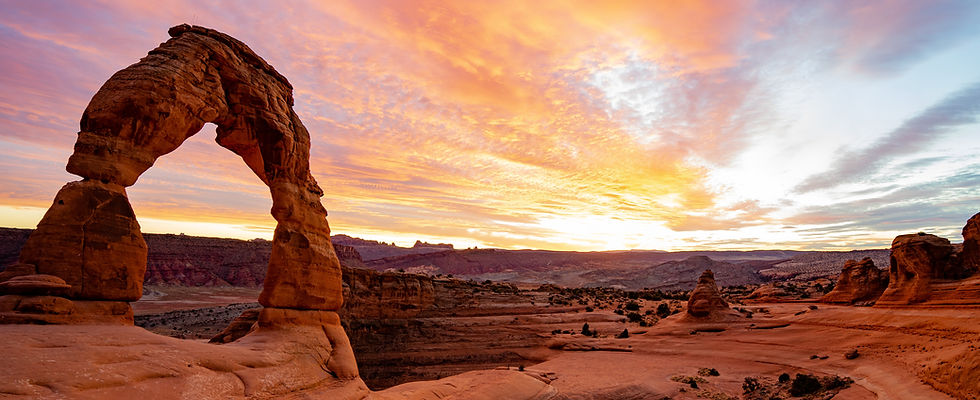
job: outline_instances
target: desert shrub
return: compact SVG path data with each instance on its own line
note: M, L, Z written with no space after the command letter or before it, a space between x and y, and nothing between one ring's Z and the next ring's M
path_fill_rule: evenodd
M689 385L693 388L698 388L698 383L705 383L708 381L703 378L695 376L672 376L671 380Z
M700 368L698 372L699 375L704 376L720 376L720 373L714 368Z
M757 379L750 377L746 377L743 382L742 387L744 393L749 393L754 392L760 389L762 385L758 381Z
M643 316L640 314L636 312L630 312L626 314L626 316L630 322L638 322L643 320Z
M613 311L615 312L614 313L619 315L623 315L626 313L621 309L617 309Z
M778 380L780 383L784 383L789 381L790 379L790 375L787 373L781 373L783 374L779 375Z
M817 378L811 375L805 374L797 374L791 383L790 394L798 397L814 393L821 390L822 386Z
M826 379L824 385L824 387L828 390L840 389L848 387L854 382L851 378L847 377L841 377L836 375Z
M666 304L668 303L662 303L657 306L656 312L657 316L661 318L665 318L671 314L671 312L670 307Z
M621 338L619 339L625 338L629 338L629 334L628 329L624 329L621 333L616 336L616 338Z
M590 306L587 306L585 309L586 312L593 312L594 310L594 308Z
M634 301L631 301L625 305L625 309L628 311L639 311L640 309L640 305Z
M582 327L581 332L584 335L591 335L591 333L590 328L588 323L584 323Z

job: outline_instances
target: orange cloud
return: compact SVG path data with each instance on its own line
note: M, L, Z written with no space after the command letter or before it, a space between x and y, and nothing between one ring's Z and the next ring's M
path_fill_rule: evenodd
M706 176L738 155L770 111L774 88L759 64L771 45L784 39L786 23L796 17L794 8L751 1L517 1L469 2L360 0L275 3L202 3L184 0L121 4L85 3L57 9L31 3L19 4L0 17L4 57L0 57L0 120L0 145L25 147L25 154L0 153L0 166L14 171L25 165L51 172L0 176L0 205L47 206L51 196L69 177L63 171L82 109L101 82L163 40L168 26L186 22L210 26L242 39L292 81L296 91L296 109L313 136L312 170L326 193L324 200L335 232L454 241L493 246L598 249L617 246L686 247L696 242L684 232L720 231L778 223L769 202L726 202L719 198L724 189L709 184ZM140 217L271 227L267 190L235 156L211 143L214 133L207 129L172 154L165 156L128 192ZM840 53L858 52L900 28L881 21L841 46ZM863 8L827 7L853 21L873 20ZM888 15L903 18L917 8L901 1ZM716 243L734 243L738 237L719 233ZM609 238L587 238L590 231L604 232Z

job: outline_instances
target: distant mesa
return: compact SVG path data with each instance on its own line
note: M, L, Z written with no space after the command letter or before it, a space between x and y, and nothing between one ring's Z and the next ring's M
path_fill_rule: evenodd
M424 242L418 240L414 243L413 248L435 248L450 249L454 249L453 244L445 243L441 243L435 244Z
M859 262L852 260L846 261L836 285L833 290L821 298L820 302L831 303L855 304L868 305L873 304L884 291L888 284L889 279L887 271L878 269L871 258L864 258Z

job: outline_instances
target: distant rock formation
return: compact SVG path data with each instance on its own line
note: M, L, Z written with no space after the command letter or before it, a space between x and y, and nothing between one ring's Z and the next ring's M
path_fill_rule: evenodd
M891 265L889 271L889 285L879 299L878 304L907 304L920 303L929 299L930 291L930 285L933 279L946 279L959 277L959 267L952 264L952 258L954 247L948 240L931 234L918 233L914 234L901 235L895 238L892 245Z
M452 249L454 248L453 244L447 243L442 243L434 244L418 240L414 243L413 248L433 248Z
M786 290L781 287L779 287L772 283L770 283L761 285L748 295L745 298L761 302L776 302L781 301L790 295Z
M383 273L361 268L349 268L345 266L343 270L344 292L345 303L340 312L342 317L349 315L367 319L411 318L417 316L424 310L433 306L435 299L435 292L432 278L423 275L396 273Z
M980 271L980 212L968 220L962 231L963 243L961 257L962 267L965 273L974 274Z
M833 290L822 297L819 301L827 303L844 303L849 304L874 302L879 297L888 285L888 273L877 268L871 258L864 258L859 262L852 260L846 260L837 283Z
M699 278L697 285L690 295L687 305L687 314L692 317L701 318L706 318L717 312L730 309L728 303L723 299L715 281L714 276L711 270L705 270Z
M896 237L892 244L891 265L889 271L889 284L875 306L891 306L923 303L932 304L980 304L980 277L977 273L978 253L978 233L980 222L980 213L970 218L963 229L964 242L961 246L951 244L949 240L925 233L902 235Z
M364 268L364 263L360 254L356 248L352 246L341 245L334 243L333 246L335 251L342 266L357 268Z

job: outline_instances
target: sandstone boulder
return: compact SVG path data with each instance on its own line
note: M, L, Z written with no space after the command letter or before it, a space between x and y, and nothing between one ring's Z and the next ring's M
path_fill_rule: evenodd
M27 275L31 275L36 274L36 266L30 264L18 263L14 263L14 264L7 266L3 272L0 272L0 282L4 282L10 279L18 276Z
M213 337L208 341L211 343L217 343L221 344L234 342L251 332L258 319L261 309L257 308L244 311L229 324L224 330Z
M50 275L21 275L0 283L0 294L30 295L43 296L65 296L71 287L62 279L58 277Z
M715 281L714 276L711 270L705 270L700 277L696 287L691 293L688 301L687 312L689 316L701 318L709 317L713 313L720 311L724 311L729 309L728 303L723 299Z
M820 302L831 303L844 303L849 304L873 302L880 296L887 286L888 282L888 273L878 269L870 258L864 258L859 262L852 260L846 261L836 285L833 290L821 298Z

